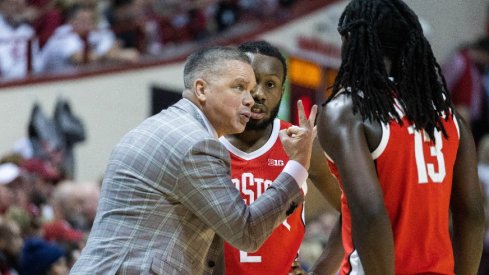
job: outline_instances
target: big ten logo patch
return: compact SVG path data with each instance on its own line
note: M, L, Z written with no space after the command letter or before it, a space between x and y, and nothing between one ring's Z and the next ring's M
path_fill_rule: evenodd
M268 159L268 166L284 166L285 164L284 165L284 160L278 159Z

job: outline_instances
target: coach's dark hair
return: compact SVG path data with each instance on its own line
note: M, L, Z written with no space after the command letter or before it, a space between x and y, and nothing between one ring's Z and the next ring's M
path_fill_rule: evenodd
M339 20L338 30L346 39L342 52L342 63L333 87L332 97L343 88L351 89L354 111L359 111L363 118L386 122L395 119L401 123L400 117L394 106L394 99L398 98L399 102L406 113L407 119L414 124L416 129L424 129L433 139L435 128L447 135L442 123L441 115L450 113L452 105L448 94L445 80L442 74L441 69L434 56L430 45L425 37L417 16L402 0L352 0L346 7ZM383 60L385 56L392 62L391 75L395 81L390 81Z
M284 77L282 81L282 85L284 83L287 76L287 66L285 57L282 54L279 49L268 42L263 40L253 41L245 42L239 45L238 48L240 51L245 52L265 55L279 59L282 64L283 68Z
M201 48L187 58L184 69L184 85L185 89L191 89L194 81L200 77L204 77L207 75L214 76L218 76L221 70L223 69L222 64L223 61L232 60L236 60L251 64L250 58L244 53L234 47L216 46Z

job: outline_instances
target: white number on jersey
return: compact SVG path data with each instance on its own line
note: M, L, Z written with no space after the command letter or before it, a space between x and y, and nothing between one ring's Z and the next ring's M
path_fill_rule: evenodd
M240 262L243 263L258 263L262 262L262 257L257 255L253 256L248 255L248 253L244 251L240 251ZM287 219L286 218L282 224L284 226L290 231L291 230L291 226L290 225L287 221Z
M414 134L415 158L417 167L418 177L418 184L426 184L428 181L428 176L435 183L441 183L444 179L446 175L446 171L443 153L442 152L443 145L442 132L435 130L434 134L435 138L435 144L430 146L430 155L434 157L436 156L438 171L435 171L435 165L429 162L427 163L425 159L423 148L424 143L430 142L430 139L426 132L422 131L416 131L411 125L408 129L409 134Z
M243 263L258 263L262 262L262 257L260 256L252 256L248 255L248 253L244 251L240 251L240 262Z

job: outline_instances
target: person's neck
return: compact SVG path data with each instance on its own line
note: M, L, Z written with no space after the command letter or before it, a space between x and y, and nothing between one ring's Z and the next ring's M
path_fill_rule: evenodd
M254 151L262 147L268 140L271 134L273 127L273 123L270 123L266 128L257 130L246 130L239 134L230 135L226 135L226 139L234 146L240 150L244 152L249 153Z

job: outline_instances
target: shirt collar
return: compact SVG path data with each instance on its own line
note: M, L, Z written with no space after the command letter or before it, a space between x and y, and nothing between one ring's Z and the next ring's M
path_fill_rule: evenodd
M197 112L204 122L205 125L207 129L208 133L217 139L218 137L217 131L215 129L204 114L193 102L185 98L183 99L186 100L191 103L191 105Z

